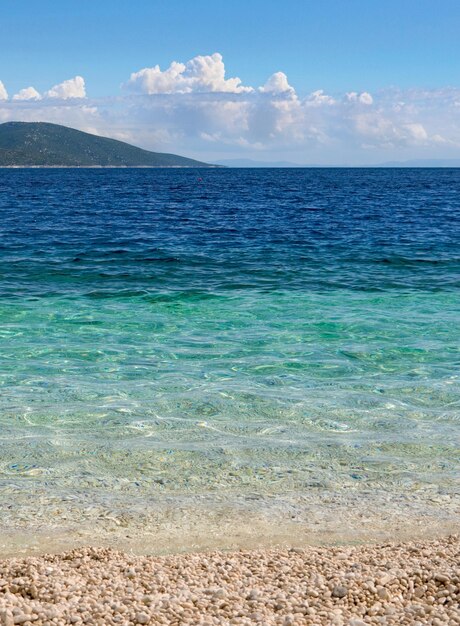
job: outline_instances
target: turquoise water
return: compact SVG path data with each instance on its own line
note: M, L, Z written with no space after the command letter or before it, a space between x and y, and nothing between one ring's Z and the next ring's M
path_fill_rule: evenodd
M95 503L102 510L128 511L133 502L154 508L158 499L208 497L211 508L215 493L220 500L256 494L259 510L273 497L361 493L432 494L454 498L458 493L460 392L459 367L460 326L458 229L460 178L458 170L228 170L203 173L203 181L190 171L1 170L0 176L2 226L0 262L0 487L13 519L21 525L34 507L41 524L53 514L56 503L81 500L83 508Z

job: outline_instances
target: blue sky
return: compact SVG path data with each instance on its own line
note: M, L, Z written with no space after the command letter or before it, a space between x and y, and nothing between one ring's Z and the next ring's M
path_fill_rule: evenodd
M149 0L1 0L0 77L3 86L0 119L45 119L131 140L154 149L174 150L209 158L237 156L333 162L335 156L353 162L370 162L387 158L460 156L460 106L456 104L460 81L460 2L456 0L325 0L313 2L309 0L213 0ZM174 86L160 87L146 75L130 81L131 74L159 65L162 72L174 61L184 64L198 56L208 58L215 53L221 54L226 78L239 78L246 91L224 85L227 97L218 96L220 82L183 82L187 73L205 70L185 69ZM263 89L268 79L277 71L286 76L288 88ZM67 84L56 91L51 88L77 76L83 79L84 87ZM175 120L164 112L173 106L182 117L174 128ZM213 109L212 120L203 119L202 109ZM266 122L264 128L254 122L261 112ZM13 96L30 87L34 89L13 100ZM58 96L65 96L65 106L58 107ZM397 115L396 107L404 106L404 115ZM217 60L209 71L220 71ZM433 124L434 114L443 119ZM458 132L459 142L451 142Z

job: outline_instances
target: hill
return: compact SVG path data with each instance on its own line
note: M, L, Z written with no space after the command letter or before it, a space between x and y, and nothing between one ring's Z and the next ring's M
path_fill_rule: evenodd
M151 152L117 140L94 135L56 124L40 122L7 122L0 125L0 167L54 166L69 167L101 166L110 167L211 167L210 165L188 158L172 154Z

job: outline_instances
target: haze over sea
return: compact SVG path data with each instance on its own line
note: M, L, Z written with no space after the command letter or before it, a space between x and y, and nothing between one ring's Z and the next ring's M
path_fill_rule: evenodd
M91 170L0 170L0 489L3 499L2 526L16 531L20 545L52 536L56 547L59 533L82 538L141 537L159 551L180 535L180 546L229 545L234 541L280 540L292 533L324 540L370 538L431 526L447 530L458 513L460 382L459 220L460 216L460 169Z

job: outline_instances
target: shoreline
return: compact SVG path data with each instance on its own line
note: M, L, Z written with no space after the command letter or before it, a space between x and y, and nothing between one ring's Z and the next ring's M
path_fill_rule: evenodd
M0 170L3 169L225 169L225 166L203 164L205 165L189 166L173 165L169 166L131 165L54 165L0 165Z
M105 548L82 548L58 555L0 560L0 625L99 624L229 625L334 626L396 625L433 626L460 624L460 539L457 534L445 538L429 541L357 546L316 547L228 552L218 551L182 555L140 556Z
M88 492L51 500L38 493L29 492L26 500L15 490L2 496L4 504L0 526L0 558L21 555L34 555L46 552L62 552L88 545L117 549L121 547L135 553L153 555L218 550L291 548L306 545L365 545L390 541L427 540L460 532L460 500L454 493L442 494L430 491L410 493L363 490L312 490L308 493L264 494L166 494L146 497L122 494L117 499L107 493Z

